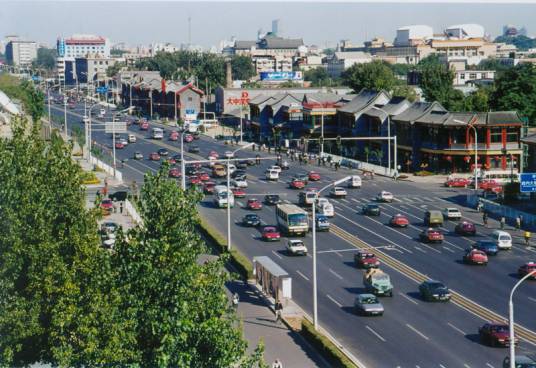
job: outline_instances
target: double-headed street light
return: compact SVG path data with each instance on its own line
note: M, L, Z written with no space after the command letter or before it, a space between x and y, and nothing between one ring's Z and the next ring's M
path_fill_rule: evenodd
M347 176L345 177L325 186L315 193L315 197L313 201L312 208L312 227L313 249L313 321L314 329L318 331L318 323L317 300L317 273L316 250L316 203L319 196L323 191L333 186L336 186L342 183L351 179L351 176Z
M510 360L509 365L510 368L516 368L515 361L515 345L514 341L515 337L514 330L514 314L513 299L513 295L515 291L520 285L524 281L530 277L536 277L536 270L529 272L516 283L512 289L509 298L509 340L510 344L509 349Z

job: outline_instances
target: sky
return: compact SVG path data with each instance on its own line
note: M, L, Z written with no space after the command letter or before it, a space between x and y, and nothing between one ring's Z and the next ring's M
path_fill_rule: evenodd
M254 40L259 29L270 30L272 19L280 19L280 35L292 38L303 38L305 44L334 47L341 39L348 39L357 44L374 37L381 37L392 43L398 27L415 24L425 24L433 27L435 33L439 33L449 25L471 23L481 24L494 37L501 33L503 25L510 24L527 27L529 35L536 35L536 26L533 22L536 15L536 3L504 3L465 3L461 2L439 3L435 1L411 3L362 2L306 1L293 2L271 1L230 2L226 1L169 1L165 2L149 1L80 1L74 0L61 2L40 0L28 1L0 1L0 39L7 35L16 34L24 38L55 46L55 39L61 35L66 37L78 32L101 35L109 38L112 43L124 42L130 45L146 45L156 42L170 42L178 45L188 42L188 17L191 17L192 43L206 47L219 46L220 41L235 36L240 40Z

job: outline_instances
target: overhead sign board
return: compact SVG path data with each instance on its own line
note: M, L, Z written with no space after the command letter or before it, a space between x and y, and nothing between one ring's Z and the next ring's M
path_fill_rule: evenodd
M127 123L125 122L105 122L105 133L126 133L127 131Z
M262 81L266 81L270 82L271 81L276 82L281 81L281 82L290 80L295 81L299 81L303 80L303 76L301 71L296 71L298 72L261 72L260 74L260 78Z
M102 94L107 92L108 91L108 87L104 86L102 87L97 87L96 90L97 93L101 93Z
M524 193L535 193L536 191L536 173L523 173L521 174L520 175L520 191Z

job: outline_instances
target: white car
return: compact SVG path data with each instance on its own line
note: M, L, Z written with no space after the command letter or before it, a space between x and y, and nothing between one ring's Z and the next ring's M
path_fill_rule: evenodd
M462 215L459 209L455 208L445 208L443 211L443 216L448 220L460 220L462 217Z
M281 173L282 170L280 166L274 165L270 167L269 170L278 171L276 172Z
M234 158L234 153L231 151L226 151L224 154L226 158Z
M393 194L389 192L385 191L381 191L376 197L376 198L378 201L387 202L393 202L394 198Z
M267 170L266 173L266 179L269 180L278 180L279 178L279 172L275 170Z
M318 213L327 217L333 217L334 215L334 208L332 204L328 202L323 202L319 207Z
M361 188L362 184L362 182L361 178L357 175L353 175L349 181L348 182L348 187L351 188Z
M89 124L89 118L87 115L83 117L83 123L87 124L88 122Z
M318 197L316 203L317 207L321 207L322 206L325 204L329 204L330 203L328 199L323 197L320 197L319 199Z
M232 187L241 188L247 188L248 186L248 184L246 180L242 180L234 179L230 181L230 183Z
M288 253L292 255L307 255L307 249L305 245L302 240L296 239L289 239L286 246L287 250Z
M229 164L228 167L229 173L232 174L233 174L234 170L235 172L237 168L236 167L234 164Z
M106 114L106 110L102 108L101 110L100 108L100 116L102 117Z
M129 134L128 137L128 142L131 143L135 143L137 140L136 136L132 134Z
M126 146L130 143L129 142L128 140L124 138L120 138L118 142L124 145L125 146Z
M335 198L340 197L344 198L347 194L347 191L342 187L333 187L330 192L330 195Z

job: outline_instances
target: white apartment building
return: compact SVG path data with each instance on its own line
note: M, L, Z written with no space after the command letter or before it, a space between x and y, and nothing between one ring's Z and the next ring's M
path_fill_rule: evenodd
M161 51L164 52L172 53L176 52L180 50L180 48L170 43L156 43L151 45L151 54L152 56L156 55L156 53Z
M106 38L100 36L76 34L68 38L57 38L57 49L59 57L71 58L84 57L88 54L99 54L103 57L107 58L110 57L110 41Z
M7 60L9 64L16 66L29 66L37 57L37 43L33 41L12 40L7 43L5 50Z
M344 71L350 67L355 64L368 63L372 61L372 56L367 53L359 51L352 51L350 52L335 52L333 56L328 60L327 67L327 71L331 78L335 78L340 77Z

